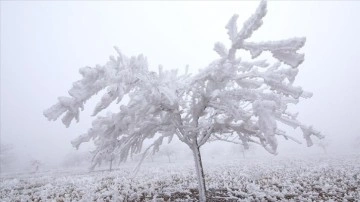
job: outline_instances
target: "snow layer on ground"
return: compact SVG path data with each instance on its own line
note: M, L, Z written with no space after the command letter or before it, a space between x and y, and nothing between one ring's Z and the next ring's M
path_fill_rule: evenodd
M310 159L300 158L295 159L291 158L270 158L266 160L247 159L225 162L205 162L205 170L209 201L273 201L277 200L316 201L341 201L355 201L360 199L360 156L348 156L346 157L319 157ZM145 162L135 177L132 171L135 165L130 163L122 165L112 172L105 170L90 172L84 171L59 171L18 175L2 175L0 182L0 201L197 201L198 194L195 170L191 163L171 163Z

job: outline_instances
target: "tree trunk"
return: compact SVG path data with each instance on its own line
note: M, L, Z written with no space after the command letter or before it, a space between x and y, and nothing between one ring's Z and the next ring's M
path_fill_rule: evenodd
M199 197L199 201L202 202L206 202L206 192L205 179L201 157L200 150L199 146L197 144L193 144L195 145L191 148L193 152L196 169L197 177L198 181Z
M323 150L325 154L327 154L327 150L326 147L323 147Z
M170 155L168 153L167 155L169 163L171 163Z
M112 165L113 159L110 160L110 165L109 170L111 173L112 169Z

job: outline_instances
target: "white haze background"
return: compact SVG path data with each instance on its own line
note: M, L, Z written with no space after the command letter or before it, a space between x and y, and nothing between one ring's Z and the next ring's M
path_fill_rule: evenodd
M125 2L117 1L105 2L93 1L49 2L1 1L1 144L13 144L18 166L24 166L32 159L37 159L50 165L57 165L63 160L65 155L74 150L69 141L86 131L91 125L91 113L99 96L93 98L85 104L85 109L80 116L81 121L67 128L59 121L49 123L42 113L55 102L58 95L66 95L73 82L81 78L78 69L84 66L92 66L105 63L110 55L116 54L112 46L117 45L127 56L143 53L148 59L150 68L156 71L160 63L165 69L184 68L188 64L193 73L204 67L219 56L212 50L215 41L228 42L225 26L232 14L239 14L238 22L242 23L251 15L258 5L256 1L240 2L235 1L217 2L196 1L156 2ZM299 68L299 75L294 83L315 94L311 99L303 100L293 110L300 112L298 120L312 125L323 133L330 143L329 154L359 152L354 146L355 139L360 136L360 102L359 77L360 29L358 21L360 17L360 2L356 1L337 2L333 1L294 1L268 1L268 15L264 19L264 24L253 36L254 41L283 39L298 36L307 36L307 42L300 52L305 53L305 61ZM279 141L279 156L304 154L308 155L322 152L316 145L307 149L305 142L301 145L288 141ZM210 153L232 145L214 143L205 146ZM301 132L290 129L289 134L301 140ZM256 151L265 156L271 156L258 146ZM91 148L91 143L80 148L84 152ZM109 107L115 109L116 105Z

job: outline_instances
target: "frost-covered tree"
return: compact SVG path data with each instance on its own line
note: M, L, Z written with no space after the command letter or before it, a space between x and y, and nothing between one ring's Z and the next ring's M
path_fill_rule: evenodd
M325 155L326 153L327 155L327 150L330 145L330 143L329 139L325 138L323 139L321 139L315 142L315 146L316 145L322 149Z
M175 148L170 146L171 145L167 145L163 147L162 147L159 152L161 157L162 156L163 156L167 158L169 163L173 162L171 160L174 156L175 158L176 150Z
M248 151L249 152L254 149L252 145L248 145L246 148L243 144L236 144L232 146L230 150L231 155L232 154L236 154L239 155L239 152L241 154L244 159L247 156L245 155Z
M31 172L35 173L38 172L41 165L42 165L41 161L34 159L36 160L32 160L30 161L31 167L33 171Z
M352 144L354 145L352 146L356 149L360 149L360 136L359 136L355 137L355 138Z
M114 159L115 161L115 154L110 154L110 156L109 154L107 159L109 162L109 171L112 171L113 165Z
M13 145L7 144L0 144L0 172L3 171L4 168L8 166L13 162L16 157L14 153L14 149Z
M75 82L69 91L70 97L59 97L57 103L45 111L44 115L50 120L55 120L63 114L62 122L68 127L73 119L79 122L79 111L84 109L84 104L89 98L103 89L107 90L94 110L94 116L107 107L114 101L119 103L126 94L129 98L128 103L122 102L118 112L112 113L105 116L97 116L88 132L73 140L72 144L77 148L83 143L93 140L96 147L94 154L94 165L104 160L104 155L115 154L120 161L124 161L133 154L142 154L142 161L149 153L158 151L160 146L166 138L169 143L175 136L190 148L194 158L199 188L199 201L206 201L206 191L204 175L200 152L200 147L209 141L219 140L240 143L246 148L251 143L260 145L272 154L276 154L278 144L277 135L298 142L279 128L285 125L295 128L300 127L308 146L312 145L311 135L321 137L320 133L309 126L304 125L297 120L297 115L287 110L288 105L298 103L300 98L310 98L312 94L304 91L299 87L293 85L299 66L304 61L304 55L297 52L305 43L305 38L292 38L284 40L256 42L249 40L253 32L257 30L263 23L262 19L266 13L266 1L262 1L256 11L243 25L239 31L236 23L238 16L234 15L227 24L226 28L232 45L227 49L223 43L216 43L214 49L220 56L197 74L191 75L186 72L179 75L177 70L165 71L160 67L158 72L149 71L146 58L142 55L131 57L127 57L116 48L118 57L111 56L109 61L102 66L80 68L80 73L84 78ZM274 62L269 62L257 58L264 52L272 54ZM253 59L245 61L238 53L239 50L248 51ZM143 149L144 141L154 140Z

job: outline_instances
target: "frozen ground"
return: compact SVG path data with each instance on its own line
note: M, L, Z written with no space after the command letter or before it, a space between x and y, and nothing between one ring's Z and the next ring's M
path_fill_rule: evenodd
M347 156L345 157L316 157L310 159L300 158L289 158L247 159L215 161L205 161L205 169L209 201L273 201L277 200L310 201L360 201L360 156ZM173 163L145 162L136 176L131 172L135 165L130 163L121 166L111 172L105 170L92 172L88 172L84 169L80 170L43 172L34 174L2 174L0 188L0 201L140 201L197 201L196 179L192 163Z

